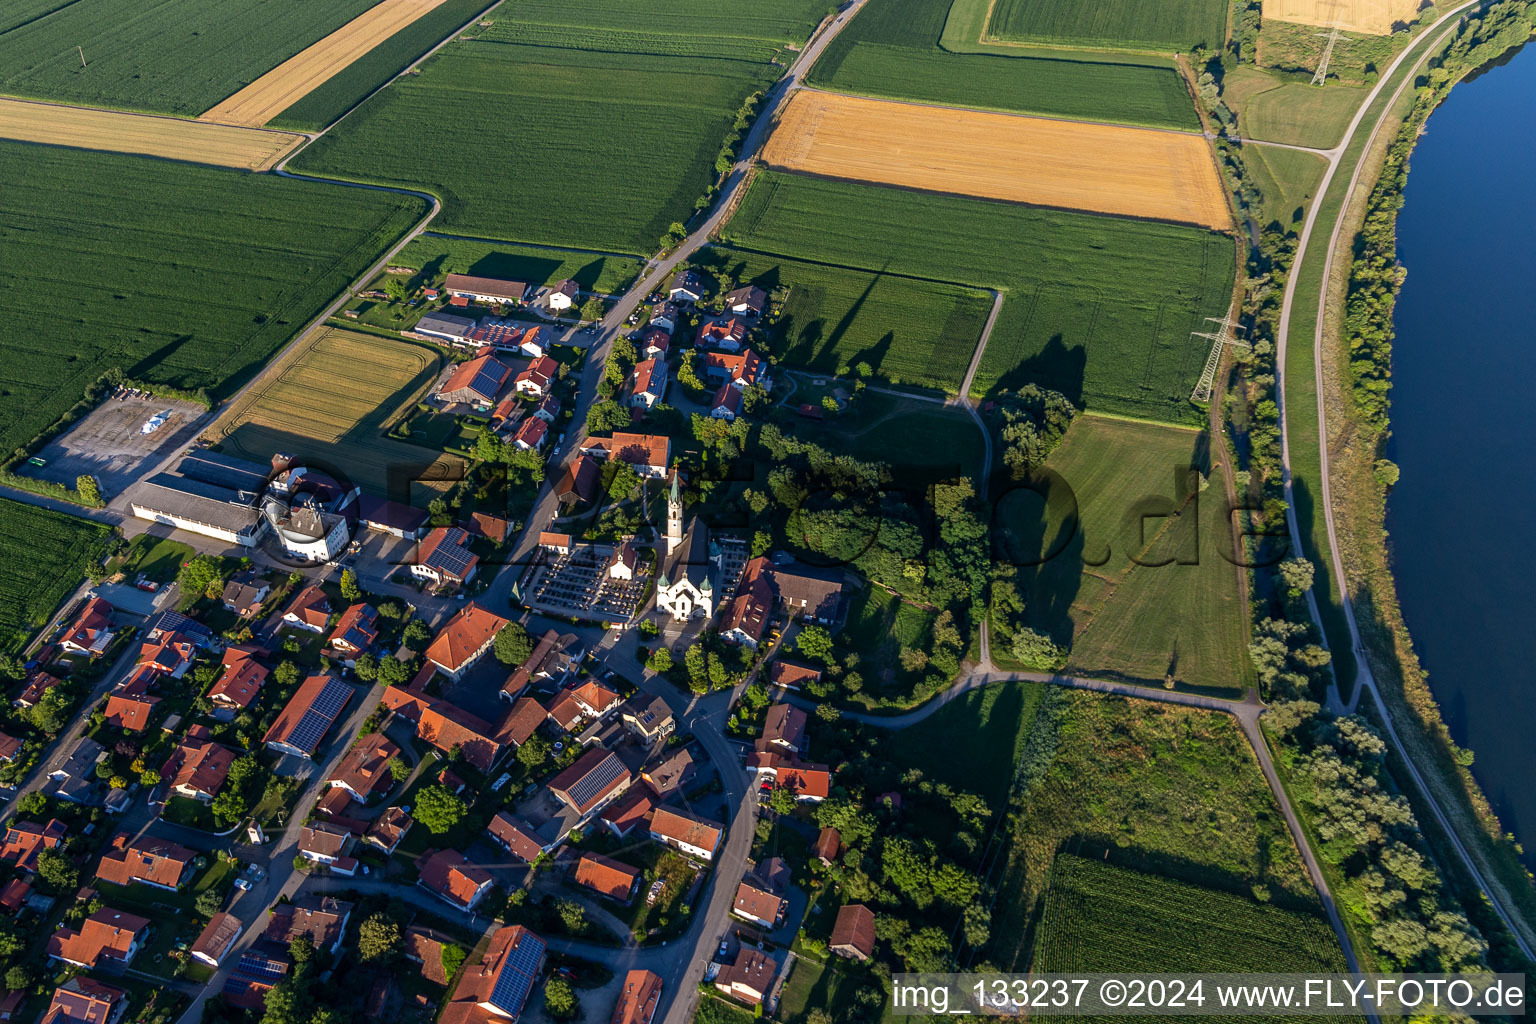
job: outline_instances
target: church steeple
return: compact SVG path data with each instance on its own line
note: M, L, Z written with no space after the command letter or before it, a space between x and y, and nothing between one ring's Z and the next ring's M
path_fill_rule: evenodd
M671 489L668 502L666 533L666 553L669 557L683 541L683 505L680 492L678 471L674 469Z

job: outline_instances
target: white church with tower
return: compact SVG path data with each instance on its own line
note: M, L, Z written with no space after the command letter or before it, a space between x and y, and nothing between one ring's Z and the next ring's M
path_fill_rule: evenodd
M656 583L656 604L679 622L712 618L718 606L723 574L723 555L720 546L711 539L709 528L695 515L684 530L684 509L677 475L674 471L668 503L666 530L660 562L661 567Z

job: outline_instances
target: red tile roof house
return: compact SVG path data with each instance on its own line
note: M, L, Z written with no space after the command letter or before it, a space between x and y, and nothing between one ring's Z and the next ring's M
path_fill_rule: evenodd
M513 437L513 444L520 450L540 450L547 439L549 424L540 417L534 416L525 419Z
M0 732L0 760L9 763L14 761L23 747L23 740Z
M739 883L731 913L737 917L770 930L777 927L782 920L787 904L781 895L766 888L755 879L749 877Z
M331 610L329 600L318 585L310 585L300 592L288 606L283 615L282 622L286 625L304 629L317 633L322 633L328 623Z
M437 391L436 396L439 401L449 404L461 403L482 406L493 406L514 369L487 353L461 364L450 373Z
M478 565L478 557L470 549L471 535L461 527L438 527L429 533L419 546L415 560L409 565L412 575L429 581L436 587L459 587L473 579Z
M112 606L101 597L92 597L84 605L58 642L60 649L66 653L85 655L93 658L100 657L110 644L115 634L111 629Z
M130 1004L128 994L125 990L98 982L88 977L76 976L68 979L56 988L49 1006L41 1019L40 1024L117 1024Z
M647 327L636 336L636 346L640 354L645 358L666 360L670 346L670 333L658 327Z
M728 383L742 389L760 384L765 387L770 386L766 365L760 357L749 348L737 354L711 351L704 354L703 363L706 378L717 383Z
M491 939L487 951L478 963L466 963L451 997L439 1016L437 1024L516 1024L544 970L547 947L542 939L520 924L499 929Z
M472 910L492 888L494 883L490 873L472 863L461 853L455 850L427 850L417 862L419 872L418 885L437 895L455 908L465 911Z
M343 788L353 799L365 804L379 793L388 791L394 781L388 762L400 753L399 747L381 734L372 733L360 738L335 767L327 781L329 786Z
M402 936L401 953L406 960L419 964L422 978L441 986L446 986L450 980L442 961L442 954L445 948L455 944L452 937L421 925L409 925Z
M196 654L197 646L192 637L174 630L163 633L158 639L141 644L138 664L141 668L153 673L164 673L178 679L184 675Z
M710 418L734 421L741 412L743 398L741 391L729 383L721 384L719 389L711 400L710 407Z
M377 640L378 632L377 611L371 604L359 603L350 606L341 616L329 637L323 655L343 661L350 667L355 661L356 657L370 649Z
M104 709L106 723L126 731L139 732L146 728L155 707L162 698L145 694L142 688L131 681L129 689L110 695Z
M649 793L642 788L632 788L624 798L607 806L600 814L599 820L620 838L627 836L637 825L648 824L655 808L655 802Z
M41 700L43 695L49 690L61 684L63 680L47 672L38 670L29 678L26 686L18 696L13 700L13 704L24 709L32 707Z
M841 835L838 829L831 827L826 827L821 830L816 841L813 852L816 858L823 866L830 867L840 854L842 849Z
M416 736L446 753L457 747L467 762L483 772L489 772L505 750L502 735L496 726L444 699L427 697L422 691L408 687L390 686L385 689L381 699L382 706L414 724Z
M221 912L213 915L208 924L199 935L190 948L191 956L212 967L218 967L232 948L243 931L243 923L233 915L226 912Z
M393 854L415 821L400 807L390 807L385 810L365 833L364 840L389 854Z
M41 850L57 848L63 843L67 833L66 825L58 819L51 819L46 826L29 821L12 821L7 828L3 844L0 848L0 859L14 863L21 870L35 870L37 855Z
M492 647L496 635L508 624L508 620L470 602L445 624L425 651L425 657L451 679L456 680Z
M696 767L693 757L686 748L681 748L654 765L650 765L642 769L641 777L659 798L664 798L685 786L696 775Z
M769 297L763 289L754 285L748 285L737 288L726 296L724 302L725 309L729 312L750 316L759 316L767 306Z
M662 979L655 973L647 970L638 969L627 972L609 1024L652 1024L662 992Z
M582 719L583 711L568 691L563 691L553 702L547 712L547 717L564 731L573 733L577 731Z
M874 913L865 905L848 904L840 908L831 935L829 947L831 952L847 958L868 961L873 955L876 936Z
M570 696L587 716L596 719L601 719L616 709L622 703L622 699L618 693L610 689L597 680L590 678L570 692Z
M630 400L630 406L649 409L664 398L668 381L666 364L655 359L646 359L635 363L633 385Z
M312 862L326 866L337 874L350 877L356 873L357 861L346 853L352 842L351 832L337 825L323 822L312 822L301 829L297 846L299 855Z
M172 841L145 836L135 839L127 833L120 833L113 838L110 849L101 858L96 875L99 880L123 886L142 884L170 891L178 891L190 878L197 853Z
M714 980L716 988L729 997L752 1006L759 1006L772 989L778 968L777 963L765 953L743 947L738 953L735 962L722 968Z
M32 892L32 886L28 883L19 878L12 878L0 892L0 907L13 914L20 910Z
M805 763L776 749L755 751L747 757L746 766L749 772L755 772L759 781L772 781L777 787L790 790L798 801L820 801L830 795L831 775L830 770L826 765Z
M768 680L769 686L792 690L800 690L803 686L821 679L823 673L816 667L782 659L777 659L769 665Z
M649 829L652 838L707 861L712 859L720 844L724 830L723 826L680 809L669 807L656 807Z
M600 854L585 852L579 857L572 874L572 879L575 883L620 903L627 904L633 899L643 877L642 872L638 869L611 859Z
M500 846L526 863L532 863L550 848L541 839L527 822L502 809L492 818L486 829L488 835Z
M108 907L104 907L83 921L79 931L63 926L48 939L47 952L48 957L81 967L94 968L104 959L124 965L130 963L146 938L151 922L144 918Z
M160 768L160 774L177 794L208 803L218 794L237 755L236 751L212 741L205 726L198 725L193 727Z
M757 741L756 750L776 749L787 754L796 754L804 747L808 716L804 710L788 704L775 704L768 709L761 738Z
M550 791L582 818L622 793L633 781L629 770L613 752L597 747L587 752L548 783Z
M670 460L670 440L667 436L616 432L608 437L588 437L580 450L584 454L599 458L616 457L631 465L640 475L658 479L665 476Z
M712 320L701 325L697 333L696 345L701 348L717 348L724 351L733 352L739 351L747 339L747 324L737 317L730 317L723 320Z
M324 737L330 730L353 695L352 688L330 674L317 674L307 678L278 716L264 738L265 746L283 753L311 758Z
M514 386L518 393L538 397L542 397L547 394L559 371L559 364L553 358L546 355L533 360L529 366L515 377Z
M534 698L530 696L516 698L511 710L504 720L499 736L507 742L519 747L531 737L548 716L548 710Z
M227 722L239 711L249 707L259 693L271 671L254 659L259 649L248 646L236 645L225 648L222 661L223 672L208 694L209 699L215 706L213 718Z
M337 951L342 943L353 904L328 896L304 895L287 904L276 904L271 908L264 936L284 948L299 935L308 935L315 949Z

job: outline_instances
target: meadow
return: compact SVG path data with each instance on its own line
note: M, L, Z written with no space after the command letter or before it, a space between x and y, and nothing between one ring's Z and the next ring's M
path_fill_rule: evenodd
M899 664L899 655L902 648L922 648L928 643L935 614L908 602L873 584L869 584L850 598L844 626L835 637L841 646L859 653L862 674L869 680L870 691L909 692L922 677L922 672L909 672ZM874 692L857 695L873 708L881 697Z
M158 0L150 5L138 0L77 0L73 3L27 3L28 21L7 14L0 25L0 47L0 93L90 105L196 116L374 5L377 0L333 0L324 4L297 0ZM84 68L76 45L84 49Z
M1326 168L1326 162L1321 156L1293 149L1249 144L1243 147L1243 160L1254 185L1263 196L1262 223L1277 222L1286 228L1299 223Z
M759 174L734 217L720 231L725 241L741 248L873 271L996 288L1007 296L974 381L972 396L983 397L1034 382L1061 392L1088 409L1176 423L1198 424L1201 416L1187 399L1203 365L1209 344L1189 335L1229 308L1234 271L1234 246L1227 236L1196 228L1043 209L767 172Z
M1170 676L1182 685L1237 694L1249 680L1245 612L1234 568L1220 553L1231 544L1219 486L1201 492L1189 466L1208 472L1204 435L1193 431L1091 416L1079 417L1044 467L1058 479L1044 497L1023 487L996 497L994 525L998 540L998 559L1016 566L1015 580L1024 599L1024 623L1070 647L1069 670L1161 685ZM993 649L1006 655L1009 636L1006 624L996 624Z
M84 519L0 498L0 654L12 654L22 649L30 635L45 624L55 610L83 579L88 569L100 559L112 539L112 531L106 526Z
M459 458L385 436L389 426L426 394L442 368L443 357L427 346L326 327L285 355L281 363L227 412L209 436L222 450L239 457L264 463L279 451L330 466L372 495L410 503L410 483L421 481L418 498L428 499L462 476L467 464Z
M50 426L111 366L133 378L187 390L207 388L215 398L231 393L425 212L425 203L414 197L234 172L130 156L0 142L0 246L6 253L0 277L0 448L9 452Z
M1313 87L1303 80L1244 65L1229 71L1223 82L1223 99L1238 116L1239 128L1245 138L1324 149L1335 146L1369 90L1365 87L1329 84L1322 88Z
M978 425L960 407L890 392L864 390L847 410L822 421L806 420L792 410L802 403L820 406L820 396L829 392L828 384L817 385L814 378L800 376L795 392L776 416L791 423L790 432L832 452L891 467L894 476L904 481L977 477L984 471Z
M450 237L426 233L412 240L392 261L392 265L409 267L418 271L422 282L439 282L447 273L463 273L529 282L538 285L550 285L566 279L573 279L584 289L616 294L626 289L639 275L641 261L629 256Z
M785 286L790 290L777 324L769 328L776 340L770 349L782 362L820 372L846 375L850 368L865 362L876 377L889 383L957 393L993 301L985 291L931 281L772 258L717 248L707 251L711 259L721 259L732 280L759 285L768 291Z
M1190 130L1200 127L1190 97L1173 64L1150 56L1127 64L1119 58L1063 51L1033 52L1016 47L990 46L977 42L984 16L973 1L955 0L953 15L950 0L869 2L843 31L830 43L807 77L810 84L836 91L970 107ZM966 30L946 32L946 23L958 17Z
M1318 973L1347 971L1335 934L1321 917L1259 902L1254 899L1116 865L1062 853L1053 864L1032 969L1047 972L1093 972L1144 971Z
M990 36L1005 40L1111 48L1142 48L1186 52L1197 46L1215 51L1225 42L1228 0L1167 0L1153 4L1143 0L1101 0L1087 5L1076 0L996 0L988 29Z

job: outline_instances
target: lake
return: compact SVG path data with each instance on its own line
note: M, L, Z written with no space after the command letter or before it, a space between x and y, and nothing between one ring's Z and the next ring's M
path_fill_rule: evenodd
M1536 47L1527 47L1507 62L1457 86L1431 119L1414 152L1398 228L1398 256L1408 273L1396 309L1391 421L1394 433L1387 455L1401 466L1402 476L1389 501L1388 521L1397 585L1406 621L1453 737L1476 754L1473 771L1509 831L1536 854L1536 788L1529 784L1536 765L1536 595L1536 332L1531 315L1536 289L1536 136L1529 113L1536 108Z

